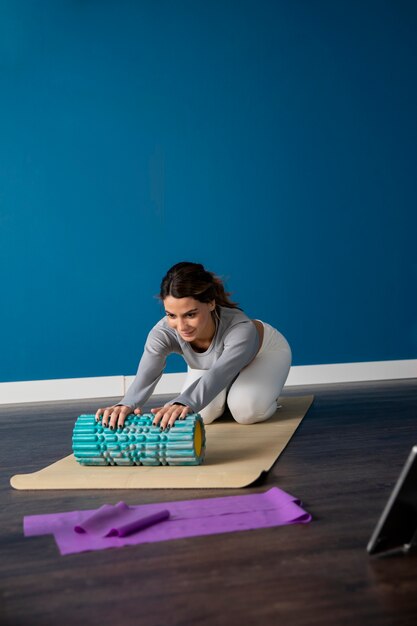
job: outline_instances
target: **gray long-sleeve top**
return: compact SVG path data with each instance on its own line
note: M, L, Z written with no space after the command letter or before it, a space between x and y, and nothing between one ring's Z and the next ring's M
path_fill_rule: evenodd
M220 319L213 339L208 349L204 352L196 352L189 343L183 340L176 330L170 328L165 317L152 328L148 335L141 360L134 380L119 404L128 406L133 409L142 407L151 395L162 375L168 354L173 353L181 354L191 369L206 370L201 377L169 403L177 402L189 406L194 412L198 412L212 401L221 391L229 386L239 373L255 356L259 348L259 339L257 330L254 324L241 310L218 306Z

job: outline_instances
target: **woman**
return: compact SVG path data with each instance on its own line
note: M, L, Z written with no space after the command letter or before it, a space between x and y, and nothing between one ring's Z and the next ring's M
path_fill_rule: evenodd
M164 370L167 355L171 353L181 354L188 365L188 374L180 394L165 405L151 410L154 415L153 425L159 425L163 429L172 427L176 420L185 418L188 413L200 413L206 425L223 415L226 403L234 419L242 425L265 421L275 413L277 406L276 402L288 376L291 363L291 350L287 341L276 329L261 321L249 319L237 305L230 300L221 280L212 273L205 270L201 264L182 262L173 266L162 280L160 296L165 308L166 316L155 325L149 333L134 381L119 404L97 410L96 418L112 429L122 427L129 413L141 414L141 408L151 395Z

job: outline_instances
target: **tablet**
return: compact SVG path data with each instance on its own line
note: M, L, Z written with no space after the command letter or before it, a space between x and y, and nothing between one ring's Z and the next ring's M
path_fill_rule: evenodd
M391 493L369 541L367 547L368 554L379 555L395 553L406 553L417 549L417 446L413 446L406 462Z

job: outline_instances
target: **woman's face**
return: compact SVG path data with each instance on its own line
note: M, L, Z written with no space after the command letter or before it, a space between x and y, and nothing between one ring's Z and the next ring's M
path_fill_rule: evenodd
M191 297L180 298L176 298L172 296L168 296L163 300L169 326L177 331L183 340L188 342L203 341L207 341L213 338L215 331L215 325L211 314L215 307L215 301L207 303L203 303Z

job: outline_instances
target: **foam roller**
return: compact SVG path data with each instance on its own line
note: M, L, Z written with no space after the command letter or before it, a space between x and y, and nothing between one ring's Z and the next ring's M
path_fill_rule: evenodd
M169 465L198 465L203 462L205 450L205 433L203 420L199 414L191 414L182 420L177 420L169 430L161 431L159 426L153 426L152 422L154 418L153 414L136 415L132 414L126 418L123 428L112 430L95 420L95 415L79 415L73 430L73 452L76 459L82 465L106 466L110 465L125 466L142 465L146 466Z

